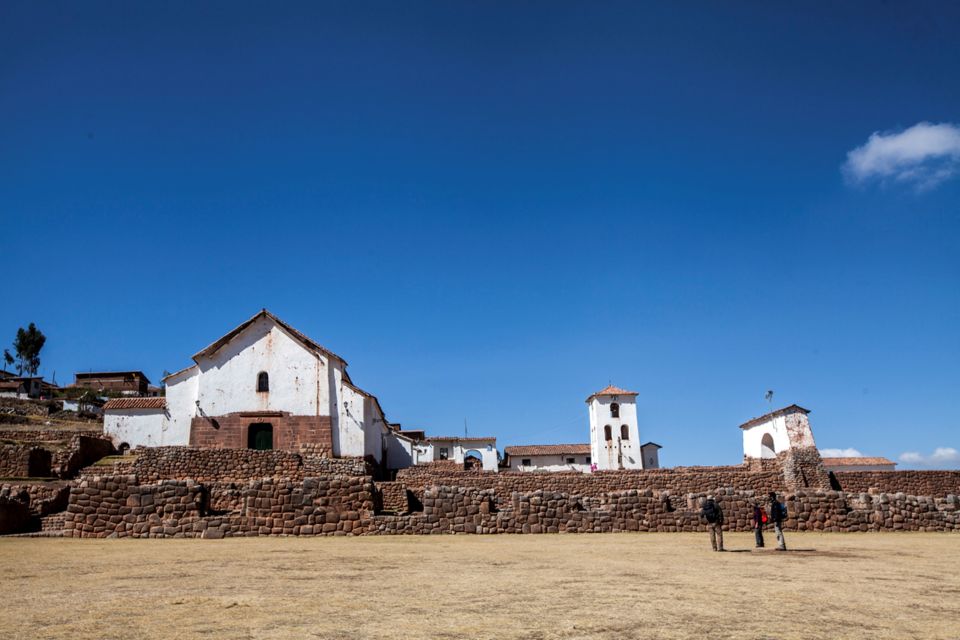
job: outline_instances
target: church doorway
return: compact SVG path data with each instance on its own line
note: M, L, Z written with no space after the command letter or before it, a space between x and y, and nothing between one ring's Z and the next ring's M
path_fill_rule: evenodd
M256 450L268 450L273 449L273 426L269 423L254 423L249 426L248 433L248 448Z

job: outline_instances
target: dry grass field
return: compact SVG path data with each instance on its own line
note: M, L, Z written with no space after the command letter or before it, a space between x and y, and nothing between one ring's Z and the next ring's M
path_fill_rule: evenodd
M713 638L960 638L960 536L948 534L792 534L790 552L753 551L749 534L729 534L726 553L711 553L706 534L608 534L586 535L323 538L254 538L230 540L126 540L0 539L0 578L4 606L0 610L0 637L92 639L123 638Z

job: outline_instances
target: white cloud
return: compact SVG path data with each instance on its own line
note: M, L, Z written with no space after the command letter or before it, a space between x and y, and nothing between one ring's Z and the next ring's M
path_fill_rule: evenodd
M960 468L960 451L951 447L937 447L931 455L925 456L917 452L905 452L899 456L899 460L903 463L916 466L937 467L956 467Z
M838 449L840 448L829 448L825 449L820 449L819 451L822 457L863 457L862 453L856 449L852 448Z
M862 183L875 179L884 182L889 181L912 184L919 190L929 189L960 173L960 126L949 123L934 124L927 122L920 122L900 132L874 132L863 145L848 152L843 171L851 182Z

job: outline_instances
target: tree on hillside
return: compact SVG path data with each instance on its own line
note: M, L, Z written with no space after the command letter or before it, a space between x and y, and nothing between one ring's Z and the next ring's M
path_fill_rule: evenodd
M39 355L46 341L46 336L36 327L34 323L30 323L27 329L19 328L13 346L16 357L18 375L36 375L40 365ZM8 350L4 350L4 359L7 364L14 364L14 358Z

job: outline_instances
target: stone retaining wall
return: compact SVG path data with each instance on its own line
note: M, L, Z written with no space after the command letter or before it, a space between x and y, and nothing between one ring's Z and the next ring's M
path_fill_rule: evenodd
M30 444L1 444L0 449L0 477L6 478L25 477L47 477L51 475L51 453L42 447Z
M0 486L0 495L23 503L28 509L31 515L40 517L67 509L70 489L68 482L54 481L56 482L21 482L5 483Z
M870 492L901 493L939 497L960 493L960 471L932 470L906 471L842 471L833 473L841 489L848 492Z
M208 537L274 535L373 535L398 534L602 532L631 531L705 531L705 524L698 515L702 493L675 495L650 489L617 491L588 496L555 491L512 492L507 496L498 496L496 490L472 487L430 486L423 488L422 512L399 515L375 515L376 488L370 477L327 476L294 481L269 479L251 482L244 487L206 486L196 482L179 480L140 485L134 475L83 479L71 493L63 535L78 537ZM902 494L848 494L832 491L799 491L787 497L789 516L785 526L789 530L856 531L918 530L929 531L960 531L960 502L955 495L944 498L915 497ZM755 492L729 489L712 489L725 513L726 530L748 531ZM228 488L236 492L228 510L217 510L215 496Z
M246 449L200 449L188 447L155 447L136 449L137 458L132 467L132 471L141 481L152 482L168 479L191 479L200 482L245 482L253 479L272 478L282 478L299 481L308 476L335 474L360 476L370 474L366 463L360 458L331 458L309 451L299 453L279 450L257 451Z
M441 485L494 490L501 501L514 492L528 493L539 490L585 496L599 496L609 492L648 489L678 495L693 493L709 493L719 488L731 487L766 494L772 491L783 492L785 488L782 475L778 470L752 472L741 466L722 467L691 467L671 469L600 471L589 474L573 472L459 472L444 472L426 471L413 467L399 471L396 478L419 495L425 486Z

